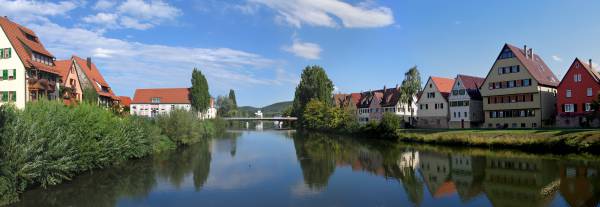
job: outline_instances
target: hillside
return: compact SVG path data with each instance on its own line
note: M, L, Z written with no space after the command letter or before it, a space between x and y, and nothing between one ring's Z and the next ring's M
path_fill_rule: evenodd
M286 101L284 102L280 102L276 103L260 108L249 106L244 106L238 107L238 110L243 113L251 115L255 113L256 111L260 110L263 112L264 116L267 116L280 115L283 110L287 107L292 105L292 101Z

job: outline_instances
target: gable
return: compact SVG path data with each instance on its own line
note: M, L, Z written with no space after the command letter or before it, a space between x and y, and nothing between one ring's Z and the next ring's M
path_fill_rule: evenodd
M552 71L545 63L537 54L533 52L533 49L525 47L521 49L509 44L505 44L499 54L492 67L489 71L485 82L484 87L487 87L488 83L487 79L489 78L490 74L493 74L497 68L498 65L504 65L503 63L511 62L515 61L520 67L520 71L526 71L537 84L550 87L556 87L559 83L558 79Z
M589 63L585 63L579 59L577 58L576 58L569 68L569 69L565 74L558 87L561 87L563 84L568 83L574 83L574 75L576 74L580 74L581 76L582 81L591 82L595 82L595 83L600 85L600 73L593 68Z

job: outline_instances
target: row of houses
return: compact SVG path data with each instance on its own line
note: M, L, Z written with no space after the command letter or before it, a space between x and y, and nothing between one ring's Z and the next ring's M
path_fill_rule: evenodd
M421 128L521 128L560 127L600 127L600 121L589 117L594 111L592 104L600 91L600 73L595 69L591 60L586 61L576 58L561 81L559 80L541 58L526 46L519 48L506 43L502 48L486 77L477 77L459 74L455 78L429 77L422 89L413 99L415 104L409 106L400 100L400 87L348 94L334 94L335 105L355 107L360 124L380 120L384 113L393 113L402 117L407 122Z
M0 69L1 73L0 82L0 105L11 103L20 109L25 108L26 103L44 98L51 100L62 100L67 104L75 104L82 101L84 97L84 89L91 88L98 94L98 104L108 107L117 106L130 109L130 114L152 117L162 114L168 114L171 110L178 109L191 110L191 105L189 88L137 89L133 100L126 96L116 96L112 89L90 57L84 59L74 55L68 60L57 60L53 54L46 49L35 32L28 28L18 24L5 17L0 17ZM216 118L216 109L212 98L210 107L207 111L199 114L204 118Z
M95 65L90 58L83 59L77 56L73 56L67 60L56 60L55 56L46 49L35 32L4 17L0 17L0 69L2 73L0 80L0 105L11 103L18 108L25 108L26 102L35 101L41 99L58 100L63 99L68 105L83 100L83 88L93 88L98 95L98 103L107 106L112 106L126 101L130 98L116 96Z

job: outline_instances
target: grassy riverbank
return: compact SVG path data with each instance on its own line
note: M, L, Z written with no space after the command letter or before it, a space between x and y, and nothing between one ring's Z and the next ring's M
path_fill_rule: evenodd
M588 152L593 153L600 148L600 130L586 129L559 129L537 130L435 130L413 129L398 129L395 134L396 138L401 141L433 144L448 145L470 146L492 148L498 148L517 149L534 152L548 152L559 153L582 152Z
M175 111L170 117L163 117L153 120L129 116L119 116L114 114L109 110L91 104L82 104L72 107L66 106L59 102L40 101L28 104L25 110L16 110L10 107L0 107L0 206L6 204L17 201L20 193L32 187L39 186L43 187L59 184L83 172L106 167L130 159L140 158L150 154L175 148L180 145L185 145L200 141L216 134L219 129L215 121L199 121L190 113L182 111Z

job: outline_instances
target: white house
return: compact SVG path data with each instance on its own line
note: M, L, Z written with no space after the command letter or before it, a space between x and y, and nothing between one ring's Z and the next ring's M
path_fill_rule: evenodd
M136 90L130 106L130 113L134 115L152 117L169 114L173 110L178 109L187 110L187 111L191 110L190 89L188 88L161 88L159 89L138 89ZM200 117L204 119L209 119L216 118L216 109L214 106L214 100L211 98L209 109L204 113L200 113Z
M411 105L401 102L401 94L400 89L397 85L395 88L388 88L384 86L385 89L366 92L361 93L360 99L357 112L360 123L364 124L370 121L380 121L384 113L392 113L403 118L406 123L412 123L410 119L411 117L416 118L417 114L417 104L416 106L417 97L413 95L413 100Z
M458 75L455 80L449 99L450 111L450 128L479 128L484 121L482 97L479 89L485 80L484 78L462 75Z
M417 103L418 107L418 119L417 126L421 128L448 128L448 121L449 109L448 98L454 83L454 79L434 77L430 77L424 87Z
M38 37L33 31L10 20L6 17L0 17L0 97L0 105L11 103L21 109L25 107L26 102L34 101L40 98L56 99L58 97L59 85L59 72L55 69L54 56L48 51L45 48Z

